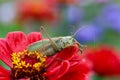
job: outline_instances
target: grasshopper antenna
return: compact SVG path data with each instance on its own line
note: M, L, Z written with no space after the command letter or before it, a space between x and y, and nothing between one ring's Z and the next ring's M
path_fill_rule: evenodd
M75 35L80 31L89 26L84 26L80 27L74 34L70 35L74 38ZM82 47L86 47L86 45L83 45L79 43L81 46ZM77 39L76 41L78 42Z
M79 28L75 33L71 33L71 37L74 38L74 37L77 33L87 27L82 26L84 27ZM75 27L73 26L72 26L73 28ZM75 41L79 42L76 40L75 40Z
M56 44L50 37L42 25L40 28L40 30L44 31L44 32L50 41L53 47L56 51L60 51L59 50Z
M83 26L80 28L73 34L70 36L74 37L77 33L87 27Z
M87 46L80 43L75 39L74 39L76 43L77 41L78 46L79 45L81 53L82 53L84 47L88 47ZM79 28L76 32L71 35L72 38L74 38L74 37L77 33L87 27L82 26L84 27ZM72 27L74 27L73 25Z

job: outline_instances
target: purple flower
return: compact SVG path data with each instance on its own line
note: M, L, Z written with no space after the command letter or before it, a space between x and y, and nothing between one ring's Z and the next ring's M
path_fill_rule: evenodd
M79 42L84 44L85 43L89 42L93 42L99 39L102 31L101 28L92 24L88 24L90 25L83 25L81 29L81 26L76 32L74 38Z
M81 10L82 9L76 6L72 6L72 5L68 7L66 17L67 15L67 19L70 24L76 24L80 22L83 17L83 11Z
M119 32L120 32L120 5L118 4L110 4L106 6L105 6L102 11L99 17L98 18L97 22L101 25L105 27L108 27Z

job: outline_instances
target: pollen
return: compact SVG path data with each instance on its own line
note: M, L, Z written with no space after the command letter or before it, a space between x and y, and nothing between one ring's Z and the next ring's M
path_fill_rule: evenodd
M27 50L22 51L24 52L13 53L11 54L11 58L13 67L12 70L12 75L10 75L14 78L13 79L17 80L15 79L28 78L31 80L45 80L45 77L43 75L45 72L45 68L46 56L43 56L45 55L39 53L36 51L32 52L28 52Z

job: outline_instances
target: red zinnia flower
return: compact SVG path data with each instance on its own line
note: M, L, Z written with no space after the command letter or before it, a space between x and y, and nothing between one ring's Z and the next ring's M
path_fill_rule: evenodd
M59 4L63 5L63 4L67 5L65 4L75 4L79 1L75 0L57 0Z
M91 64L80 56L79 51L79 49L77 45L75 45L66 48L55 55L50 57L47 57L35 51L36 52L28 52L26 48L27 46L28 45L34 42L42 39L41 34L37 32L33 32L29 34L27 36L22 32L10 32L5 39L0 39L0 58L4 63L10 67L10 70L8 70L0 66L0 80L37 80L41 79L39 80L86 80L88 79L88 75L91 68Z
M46 0L28 0L30 1L26 0L22 0L24 1L19 1L17 5L17 9L19 18L20 21L32 19L33 20L50 21L51 21L55 20L56 16L55 5L54 5Z
M114 49L114 48L106 46L100 46L96 49L97 48L93 49L86 50L86 52L84 53L88 53L86 55L88 59L92 61L93 65L93 68L95 72L99 75L105 76L120 75L120 60L118 56L120 55L116 55L119 53L115 50Z
M69 5L74 4L72 5L77 4L78 4L79 1L77 0L47 0L47 2L56 4L57 5Z

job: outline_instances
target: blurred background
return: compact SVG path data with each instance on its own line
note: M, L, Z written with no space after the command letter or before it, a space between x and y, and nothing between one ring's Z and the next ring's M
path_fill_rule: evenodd
M117 69L120 67L120 59L119 61L120 55L120 51L119 53L120 47L120 0L0 0L0 38L6 37L6 34L11 31L22 31L26 33L26 34L33 31L40 31L40 26L44 26L48 33L51 37L65 36L69 36L74 35L73 37L79 42L82 44L87 45L90 49L91 53L107 53L111 53L115 55L115 59L110 57L109 59L106 58L104 59L109 61L105 63L107 67L107 68L102 70L104 74L104 71L108 71L106 69L110 67L106 64L110 63L110 65L118 64L115 66L117 67L112 67L108 70L109 74L114 69L115 69L119 72L116 73L111 75L101 74L95 69L93 69L93 74L91 79L89 80L120 80L120 72L120 70ZM100 58L101 62L104 56L104 55ZM105 49L101 49L102 46L105 46ZM88 47L86 51L85 53L88 54ZM1 61L1 65L5 65L2 63ZM114 60L117 58L117 61ZM106 48L107 46L107 50L106 52ZM99 65L103 65L102 63ZM94 67L94 62L93 65Z

